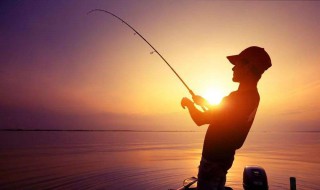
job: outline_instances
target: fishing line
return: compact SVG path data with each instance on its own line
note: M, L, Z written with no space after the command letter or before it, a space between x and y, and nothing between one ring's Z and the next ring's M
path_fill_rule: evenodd
M114 14L106 10L100 9L94 9L90 11L86 14L90 14L94 12L103 12L108 14L116 18L133 30L135 35L139 35L153 50L153 51L149 53L151 54L155 53L159 55L160 57L174 73L180 80L187 89L192 96L193 98L195 95L191 89L189 87L179 75L173 68L166 60L151 44L135 29L129 24L121 18Z

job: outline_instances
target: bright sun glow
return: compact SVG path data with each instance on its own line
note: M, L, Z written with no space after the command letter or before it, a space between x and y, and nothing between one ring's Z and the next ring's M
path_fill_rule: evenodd
M222 92L221 90L215 89L210 89L206 91L203 96L210 104L214 105L218 105L221 101L224 96L225 96Z

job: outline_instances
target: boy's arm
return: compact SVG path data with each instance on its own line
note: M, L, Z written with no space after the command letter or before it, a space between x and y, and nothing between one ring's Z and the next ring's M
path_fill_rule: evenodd
M189 113L193 121L199 126L206 124L210 124L211 118L211 112L209 111L203 111L203 112L199 110L195 107L194 102L193 102L189 99L185 97L181 100L181 104L183 108L187 107L189 111Z

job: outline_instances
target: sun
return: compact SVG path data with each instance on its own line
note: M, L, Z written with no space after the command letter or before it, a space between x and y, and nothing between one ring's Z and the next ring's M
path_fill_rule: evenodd
M212 105L218 105L221 101L224 96L224 95L222 91L218 89L209 89L204 93L203 97Z

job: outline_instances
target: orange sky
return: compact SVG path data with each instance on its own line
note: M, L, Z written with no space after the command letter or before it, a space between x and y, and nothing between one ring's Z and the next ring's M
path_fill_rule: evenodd
M15 2L9 1L0 6L1 31L0 80L1 96L0 104L5 108L0 119L4 121L0 128L24 128L23 124L17 124L12 121L31 117L33 121L41 117L40 128L53 120L61 122L53 123L51 127L73 126L71 128L84 128L88 125L93 128L111 129L115 128L161 130L197 130L185 110L180 107L180 99L184 96L190 96L180 81L156 54L151 55L151 48L127 27L112 17L103 13L85 14L90 10L96 8L106 9L120 16L138 30L167 60L181 76L194 92L201 95L206 95L208 91L216 91L223 95L227 95L232 91L237 89L237 84L232 82L232 65L228 63L226 56L240 53L244 48L254 45L264 47L271 57L273 65L263 76L259 84L261 101L253 129L258 130L319 130L320 103L317 97L320 90L319 70L320 36L320 2L274 2L165 1L99 1ZM43 114L47 120L43 121Z

